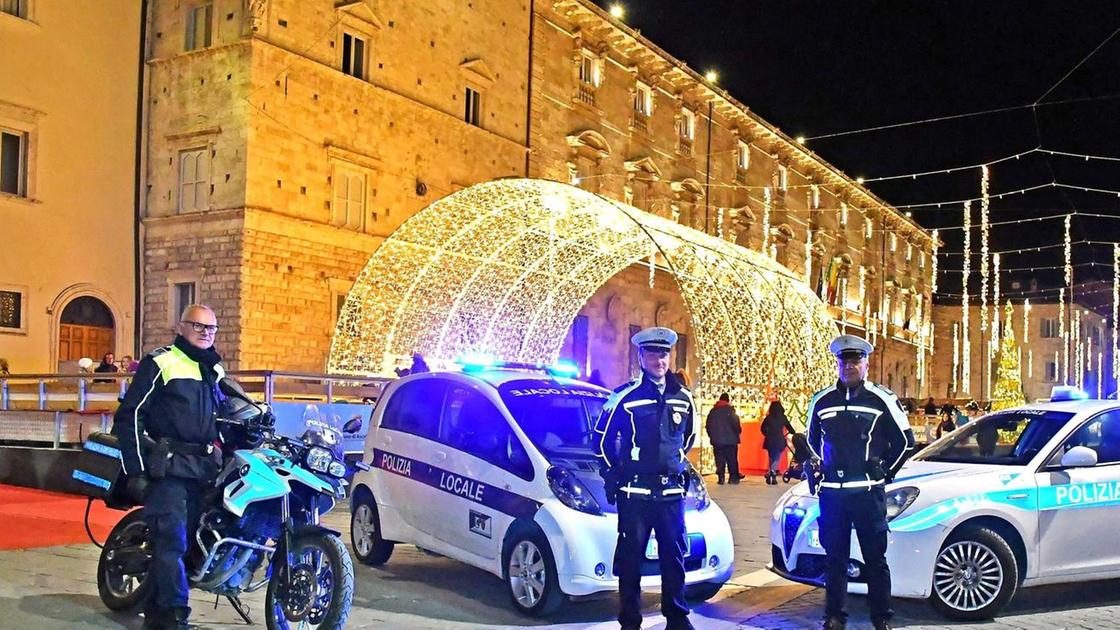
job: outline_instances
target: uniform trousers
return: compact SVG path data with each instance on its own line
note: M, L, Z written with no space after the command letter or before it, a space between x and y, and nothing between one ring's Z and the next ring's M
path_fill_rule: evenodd
M199 481L173 477L164 477L152 481L144 505L144 519L149 529L153 552L149 573L152 583L152 589L146 610L150 613L166 612L176 609L185 609L188 614L189 587L184 560L200 516L202 501L202 485Z
M620 609L618 620L622 626L641 626L640 597L641 566L646 560L647 546L652 528L657 541L661 580L661 612L671 623L684 619L690 611L684 596L685 567L684 558L686 547L683 499L658 500L630 498L621 493L618 499L618 528L619 534L614 561L619 579Z
M820 538L827 555L826 584L826 616L846 620L846 601L848 582L848 567L850 559L851 531L854 525L864 563L862 575L868 585L868 602L872 622L887 621L893 616L890 603L891 577L885 555L887 547L888 529L885 508L885 493L883 484L869 488L821 488L819 493L820 507Z

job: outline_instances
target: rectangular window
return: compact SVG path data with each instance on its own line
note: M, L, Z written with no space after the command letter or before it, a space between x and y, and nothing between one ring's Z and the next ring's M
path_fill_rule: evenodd
M173 321L178 322L181 315L185 310L189 306L196 303L196 282L180 282L173 285L173 311L171 314Z
M8 14L17 17L25 19L27 18L27 0L0 0L0 12Z
M779 190L784 192L788 190L788 168L783 165L778 165L778 179L777 186Z
M746 170L749 168L750 160L750 147L748 143L741 141L739 141L737 146L736 165L739 170Z
M360 231L364 229L365 206L367 182L366 174L355 169L336 167L332 179L333 188L332 211L332 225Z
M891 232L889 242L890 247L890 251L893 252L897 251L897 235Z
M27 167L27 134L13 130L5 129L0 132L0 192L21 196L26 196Z
M0 332L21 332L25 330L25 297L24 292L10 289L0 289Z
M678 370L683 370L687 371L688 347L688 336L684 334L680 334L674 350L676 354L675 361L677 371Z
M365 80L366 56L366 43L364 39L353 34L344 32L342 40L342 54L341 69L346 74L361 79Z
M1058 382L1058 368L1057 363L1048 361L1046 364L1046 377L1047 381L1052 382Z
M695 129L695 114L691 111L687 109L682 109L681 114L679 132L681 139L691 141L694 139Z
M464 120L470 124L476 126L480 126L481 116L480 107L481 109L481 92L468 86L465 90L465 101Z
M581 83L594 87L599 87L601 78L600 73L601 64L598 57L587 51L582 53L579 71L579 79Z
M1057 338L1059 335L1059 321L1055 318L1044 318L1039 321L1041 326L1040 335L1043 338Z
M188 51L210 47L212 43L212 19L213 7L212 3L189 7L187 14L186 34L184 49Z
M634 109L637 114L644 116L650 116L652 109L652 91L650 87L641 83L637 83L635 91Z
M631 377L636 376L640 373L640 366L638 360L638 354L637 347L632 343L627 344L629 353L628 356L628 372ZM641 331L641 326L629 324L629 338L632 339L634 335Z
M810 199L811 207L815 209L819 209L821 204L821 196L820 189L818 185L815 184L811 186L810 195Z
M209 189L209 172L210 164L208 148L199 148L180 151L179 193L179 212L188 212L204 210L208 208Z
M841 226L847 226L848 220L848 213L849 211L848 206L845 202L841 202L840 209L840 222Z

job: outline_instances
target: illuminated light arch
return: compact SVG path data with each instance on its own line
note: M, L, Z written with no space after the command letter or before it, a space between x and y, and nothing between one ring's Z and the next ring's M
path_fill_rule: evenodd
M687 308L699 362L698 394L705 400L728 390L737 400L758 401L771 391L799 401L836 378L828 343L838 331L824 305L801 279L765 255L571 186L546 180L503 179L472 186L440 199L411 217L379 247L358 277L339 316L327 369L332 373L391 375L396 366L407 365L413 352L420 352L433 367L446 366L464 354L483 351L503 360L548 363L556 361L572 321L591 296L611 278L632 264L654 260L675 279Z

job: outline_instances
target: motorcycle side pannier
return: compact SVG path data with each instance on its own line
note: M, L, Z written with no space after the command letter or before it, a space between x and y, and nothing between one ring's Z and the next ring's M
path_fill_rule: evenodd
M124 509L131 506L131 502L124 498L124 489L125 479L120 453L118 437L107 432L92 432L84 444L77 464L72 474L74 490L80 494L104 500L109 507Z

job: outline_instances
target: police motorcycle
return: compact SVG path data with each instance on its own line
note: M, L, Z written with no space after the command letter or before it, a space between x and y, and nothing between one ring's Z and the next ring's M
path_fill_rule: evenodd
M222 402L218 422L263 436L263 442L255 448L237 450L227 455L213 487L209 489L185 561L190 587L227 598L247 624L254 623L239 596L266 587L265 612L267 629L305 628L342 629L350 611L354 587L353 564L338 532L319 525L320 516L333 508L345 495L347 467L343 462L342 433L334 420L320 420L317 411L305 414L304 434L298 439L275 434L274 417L267 404L253 402L236 382L226 377L218 385L227 398ZM129 512L113 529L104 544L97 567L98 590L103 603L113 611L137 611L143 607L150 588L147 572L152 553L142 508ZM102 497L110 508L129 509L132 503L113 482ZM100 434L100 452L108 451L116 437ZM344 432L360 431L360 419L346 424ZM357 468L369 469L359 461Z

